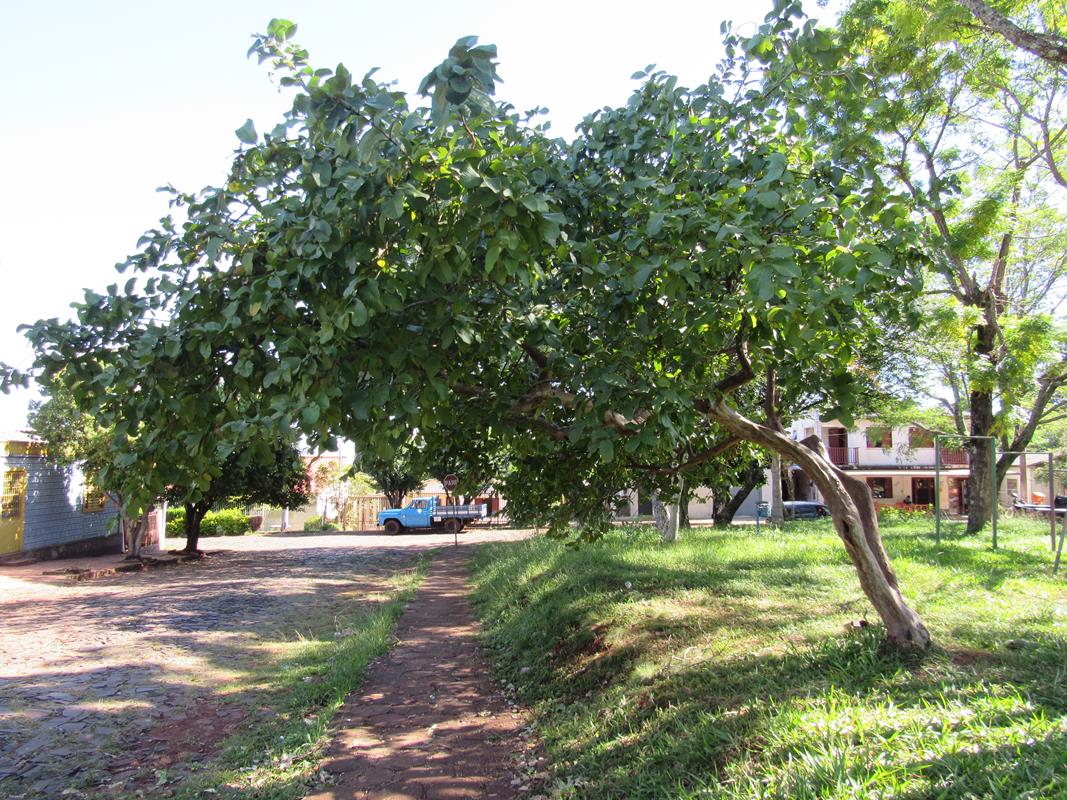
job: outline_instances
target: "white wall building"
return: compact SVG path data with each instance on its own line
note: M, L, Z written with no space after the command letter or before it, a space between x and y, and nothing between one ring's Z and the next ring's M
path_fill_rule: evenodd
M937 475L933 434L915 425L889 427L870 420L860 420L850 429L835 420L822 420L816 416L795 421L788 431L796 441L817 434L825 445L831 461L841 468L867 481L878 505L932 505L934 501L934 483ZM970 473L970 454L962 447L963 441L950 439L941 443L939 504L949 513L964 514L967 509L967 483ZM1001 485L999 500L1004 505L1011 505L1013 493L1030 501L1036 493L1043 495L1048 491L1034 480L1034 468L1045 462L1043 456L1031 455L1025 458L1019 457ZM801 470L795 468L794 474L798 497L805 499L821 499L818 492Z

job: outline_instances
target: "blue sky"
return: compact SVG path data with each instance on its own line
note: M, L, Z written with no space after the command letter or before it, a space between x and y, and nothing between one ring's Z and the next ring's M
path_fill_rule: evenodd
M9 30L0 61L5 77L0 93L5 122L0 128L0 178L0 362L29 367L32 352L15 327L44 317L65 316L83 288L100 288L116 280L114 267L167 209L155 187L168 183L191 190L221 179L237 142L233 131L251 116L260 131L271 128L289 102L268 79L266 70L244 56L252 36L274 16L295 20L299 27L296 39L310 51L312 63L331 67L342 61L355 75L380 66L379 77L397 80L409 92L460 36L473 34L499 47L500 96L522 109L547 105L555 132L567 136L582 115L602 105L623 103L634 85L628 76L652 62L692 86L707 79L721 54L719 26L725 18L751 29L770 8L770 0L705 0L701 2L558 2L522 3L455 0L449 3L420 2L194 0L181 2L19 3L4 14ZM0 397L0 432L22 428L30 391ZM809 2L809 12L827 19L830 13Z

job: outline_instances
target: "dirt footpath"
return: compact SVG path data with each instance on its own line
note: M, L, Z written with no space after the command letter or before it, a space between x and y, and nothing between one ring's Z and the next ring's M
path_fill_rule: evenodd
M335 720L339 728L323 768L339 782L331 789L314 794L306 800L436 800L467 798L512 798L528 788L518 776L519 757L530 747L522 733L527 721L518 709L508 703L492 680L477 638L478 631L466 594L468 547L442 550L398 626L396 647L372 666L363 689L349 697Z

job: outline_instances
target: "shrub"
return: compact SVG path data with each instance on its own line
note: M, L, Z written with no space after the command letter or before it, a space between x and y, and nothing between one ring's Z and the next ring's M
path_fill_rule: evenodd
M184 507L178 506L176 507L168 507L167 513L166 530L167 537L184 537L185 510Z
M337 524L332 522L327 522L323 523L321 516L314 516L305 520L303 528L304 532L329 531L336 531L340 529Z
M262 526L263 517L254 518L246 516L240 509L227 509L219 511L208 512L203 519L201 525L201 536L231 535L242 535L258 528L254 520L259 519L258 527ZM180 506L168 508L167 514L166 533L167 537L184 537L185 509Z
M905 522L933 516L933 511L932 506L918 505L899 505L895 506L879 506L878 511L879 523L885 523Z
M219 511L208 512L203 519L201 527L202 535L242 535L251 530L249 517L242 511L238 509L227 509Z

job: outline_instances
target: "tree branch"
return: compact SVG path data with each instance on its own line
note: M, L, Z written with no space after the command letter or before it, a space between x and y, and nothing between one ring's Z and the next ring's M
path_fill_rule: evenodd
M1033 54L1053 64L1067 65L1067 40L1052 34L1037 33L1023 29L1007 17L980 0L956 0L960 5L966 8L991 31L999 34L1017 47Z

